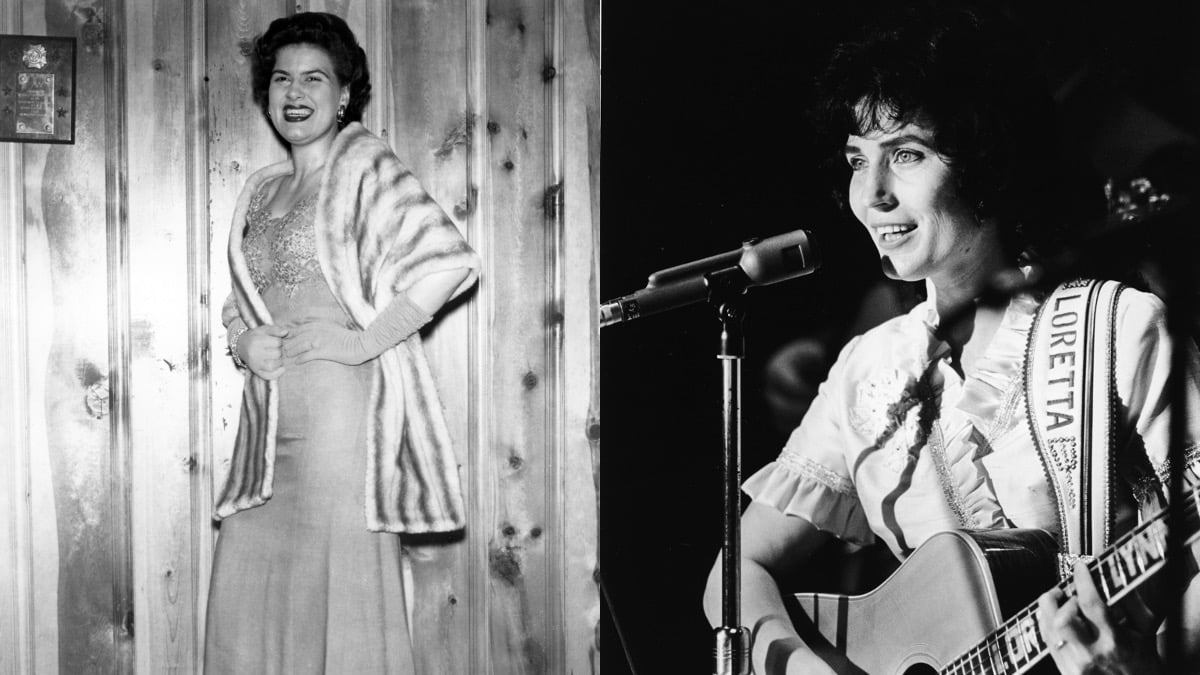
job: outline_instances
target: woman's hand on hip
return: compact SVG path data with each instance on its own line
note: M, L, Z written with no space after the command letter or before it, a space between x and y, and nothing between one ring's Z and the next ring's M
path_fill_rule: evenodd
M350 329L331 321L312 321L295 326L283 342L284 357L290 361L300 364L315 360L328 360L347 365L360 365L374 356L364 346L362 331Z
M283 341L289 334L289 328L267 324L246 331L237 342L238 354L247 367L256 375L267 380L275 380L284 373Z

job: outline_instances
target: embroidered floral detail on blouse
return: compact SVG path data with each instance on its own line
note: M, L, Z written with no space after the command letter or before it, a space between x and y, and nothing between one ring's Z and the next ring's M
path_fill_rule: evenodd
M856 494L855 488L852 482L821 464L809 458L801 456L797 453L786 450L780 454L777 461L790 470L804 477L812 480L838 493L849 495Z
M861 435L871 438L877 437L889 423L887 415L888 409L893 403L901 399L909 385L915 378L905 372L898 370L893 370L881 373L860 383L855 392L855 403L849 411L851 426Z
M264 210L265 190L260 190L253 197L247 213L247 232L243 241L243 251L253 283L260 294L276 284L289 296L293 295L302 284L322 277L316 251L315 234L312 215L316 201L314 194L299 201L283 216L273 218Z
M919 379L901 369L883 372L860 383L855 392L855 403L849 412L850 424L862 436L875 439L873 449L886 449L885 462L892 470L900 471L917 457L921 448L926 444L931 427L938 414L937 403L938 393L930 383L937 365L930 363Z

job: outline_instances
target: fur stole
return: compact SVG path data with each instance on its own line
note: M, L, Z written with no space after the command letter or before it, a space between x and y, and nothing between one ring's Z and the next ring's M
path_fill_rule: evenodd
M335 139L321 180L314 221L318 261L334 296L358 329L366 328L395 295L430 273L466 267L472 272L453 295L468 289L476 280L479 260L450 220L388 146L358 123L351 123ZM367 474L365 478L365 515L368 529L375 531L421 533L457 530L464 526L465 518L457 465L434 381L418 333L379 356L364 420L367 430ZM216 519L265 503L271 497L278 402L277 383L262 380L247 370L235 448L228 479L216 503ZM271 316L252 282L241 246L250 199L265 182L293 171L289 160L263 168L248 179L235 207L228 252L237 315L250 327L271 323Z

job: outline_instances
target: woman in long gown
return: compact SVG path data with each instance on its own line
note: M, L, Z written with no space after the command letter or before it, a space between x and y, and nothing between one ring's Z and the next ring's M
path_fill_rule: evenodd
M413 673L414 665L406 616L398 532L452 531L463 526L457 468L418 331L445 302L474 283L477 259L451 222L385 144L357 123L371 92L365 55L343 20L325 13L303 13L274 21L256 41L253 58L255 98L291 157L250 177L235 210L229 250L233 293L223 312L232 358L246 373L242 412L229 478L217 502L216 517L221 519L208 606L205 662L208 673Z

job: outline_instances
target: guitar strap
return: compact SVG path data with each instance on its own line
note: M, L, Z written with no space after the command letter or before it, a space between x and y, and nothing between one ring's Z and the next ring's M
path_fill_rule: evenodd
M1124 286L1112 281L1075 280L1060 285L1040 306L1032 324L1025 361L1025 394L1032 436L1055 496L1060 523L1059 550L1059 577L1067 578L1076 559L1093 556L1109 546L1112 526L1114 466L1112 451L1116 416L1114 339L1117 300Z

